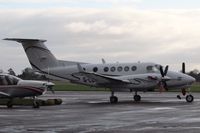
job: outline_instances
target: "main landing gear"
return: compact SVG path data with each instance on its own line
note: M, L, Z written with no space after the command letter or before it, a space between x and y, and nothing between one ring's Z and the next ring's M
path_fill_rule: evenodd
M193 95L189 94L186 96L186 100L189 104L190 103L194 101L194 99ZM187 92L186 89L182 89L182 93L184 97L185 96ZM181 99L181 96L179 95L176 96L178 97L176 98ZM189 92L188 91L188 93L189 93Z
M118 101L118 97L114 96L114 91L111 91L110 102L111 103L117 103ZM141 101L141 96L136 93L138 92L135 92L135 95L133 97L134 101L137 102Z
M110 102L111 103L117 103L118 102L118 98L115 96L114 95L114 91L111 91Z
M13 106L13 99L10 99L7 103L7 108L12 108Z
M33 108L40 108L40 104L37 102L36 97L35 95L33 98Z
M141 96L137 94L137 91L136 91L134 96L133 97L134 101L137 102L141 101Z

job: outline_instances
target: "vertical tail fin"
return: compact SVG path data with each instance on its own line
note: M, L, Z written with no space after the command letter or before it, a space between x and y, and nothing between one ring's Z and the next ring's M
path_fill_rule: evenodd
M50 68L52 68L58 66L58 61L55 57L48 49L44 44L45 41L46 43L46 40L33 39L29 39L11 38L6 38L3 40L16 41L22 44L28 58L30 63L33 68L34 69L38 71L46 71Z

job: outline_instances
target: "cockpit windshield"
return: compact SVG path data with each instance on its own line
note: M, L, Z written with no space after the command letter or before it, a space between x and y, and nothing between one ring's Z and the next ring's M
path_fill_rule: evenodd
M153 73L159 71L159 69L155 66L151 65L146 67L148 73L149 71L150 73L153 72Z
M0 85L17 85L20 79L20 78L10 75L0 75Z

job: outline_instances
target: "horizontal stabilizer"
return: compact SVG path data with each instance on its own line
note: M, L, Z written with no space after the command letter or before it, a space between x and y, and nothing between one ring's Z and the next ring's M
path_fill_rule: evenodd
M20 43L27 42L46 42L46 40L38 39L29 39L15 38L6 38L2 40L15 41L16 41Z

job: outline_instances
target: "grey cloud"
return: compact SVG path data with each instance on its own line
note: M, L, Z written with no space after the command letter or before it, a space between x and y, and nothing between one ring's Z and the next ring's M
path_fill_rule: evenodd
M179 69L177 64L185 60L189 63L193 64L189 69L193 69L198 66L199 52L200 25L198 15L200 12L199 10L189 11L145 11L130 9L100 9L62 8L60 9L32 10L18 9L14 10L10 9L4 10L0 10L1 19L0 22L0 38L11 37L36 38L47 39L47 45L54 54L59 58L68 60L74 60L97 63L102 57L109 61L119 62L152 61L164 64L172 65L175 69ZM20 73L22 66L30 66L20 45L17 45L13 42L1 41L2 45L0 51L1 56L0 59L3 68L6 68L8 64Z

